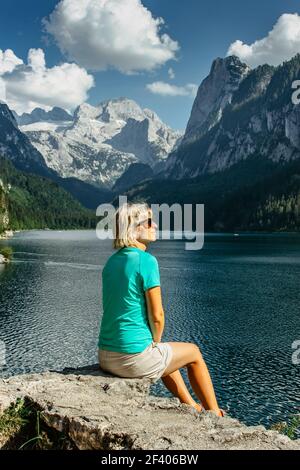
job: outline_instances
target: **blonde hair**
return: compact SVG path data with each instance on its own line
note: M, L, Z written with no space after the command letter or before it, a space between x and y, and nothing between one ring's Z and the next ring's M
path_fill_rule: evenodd
M142 202L140 203L125 203L117 209L114 215L113 231L114 237L113 244L113 248L116 249L128 246L136 243L137 239L136 238L137 233L136 228L138 224L149 217L151 210L147 203Z

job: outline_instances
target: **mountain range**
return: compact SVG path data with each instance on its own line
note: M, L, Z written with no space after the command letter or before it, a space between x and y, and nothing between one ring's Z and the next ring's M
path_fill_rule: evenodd
M110 198L113 193L107 189L96 187L74 177L64 178L59 175L55 170L48 166L42 154L34 147L26 134L20 130L14 114L5 103L0 102L0 157L4 157L12 162L17 169L24 172L38 175L53 181L69 192L85 206L89 208L95 208L101 203Z
M126 193L129 200L145 200L149 203L191 203L205 204L205 225L207 230L300 230L300 107L292 102L293 82L300 78L300 53L290 60L277 67L262 65L253 70L234 56L216 59L213 63L209 74L200 85L182 141L176 150L172 152L164 163L164 168L153 178L140 184L133 185Z
M164 124L154 112L148 109L143 109L135 102L126 98L121 98L102 102L99 106L94 106L84 103L77 108L73 116L69 115L63 110L55 108L49 113L36 109L32 113L16 117L20 129L44 158L47 166L63 178L73 177L102 188L111 189L118 179L132 164L143 163L153 170L159 169L161 164L178 144L182 136L180 132L174 131Z
M124 98L106 101L97 106L84 103L72 115L57 107L48 112L38 109L29 114L18 116L10 111L5 104L0 104L0 151L20 169L33 172L54 180L70 192L88 207L96 207L101 201L117 203L118 193L126 194L129 200L145 200L149 203L205 203L206 230L299 230L300 174L300 106L292 103L292 83L300 77L300 54L277 67L265 65L252 69L234 56L215 59L209 74L200 85L184 135L167 127L152 110L143 109L134 101Z
M231 56L224 59L216 59L213 64L209 75L200 85L184 137L178 151L172 152L167 161L164 171L164 177L178 179L222 171L254 154L258 154L263 158L268 158L276 162L287 162L300 157L300 107L292 103L292 82L300 78L300 53L292 59L277 67L266 65L260 66L252 70L235 56Z

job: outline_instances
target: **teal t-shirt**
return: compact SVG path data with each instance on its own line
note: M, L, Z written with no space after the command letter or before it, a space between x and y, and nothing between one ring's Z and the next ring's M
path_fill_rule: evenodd
M160 286L160 276L158 263L156 257L147 252L135 247L125 247L120 249L108 259L102 271L102 292L103 314L99 335L98 348L117 352L132 353L137 353L143 351L153 340L152 334L148 318L145 291L151 287Z

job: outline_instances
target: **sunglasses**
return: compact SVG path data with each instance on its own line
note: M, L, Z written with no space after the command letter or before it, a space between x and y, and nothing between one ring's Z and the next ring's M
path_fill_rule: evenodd
M147 223L147 227L150 228L152 227L152 218L150 217L147 219L146 219L138 224L139 225L141 225L145 223L146 221Z

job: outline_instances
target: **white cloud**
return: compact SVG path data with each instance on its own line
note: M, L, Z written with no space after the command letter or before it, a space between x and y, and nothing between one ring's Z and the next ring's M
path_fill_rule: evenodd
M5 84L1 78L1 75L0 78L0 102L5 102L6 98Z
M168 72L169 78L173 80L174 78L175 80L175 73L173 69L171 68L169 68Z
M180 86L172 85L168 83L160 81L158 81L147 85L146 87L151 93L156 94L163 96L188 96L195 97L197 93L198 87L196 84L188 84L184 86Z
M0 48L0 75L1 75L7 72L11 72L17 65L22 64L23 64L23 61L17 57L11 49L7 49L6 51L2 51Z
M249 45L238 40L231 44L226 55L235 55L252 67L267 63L276 66L300 52L300 16L296 13L294 14L285 14L281 15L267 36Z
M146 70L152 70L175 58L175 54L179 47L178 43L170 38L167 34L160 32L165 20L161 18L154 18L149 10L145 8L140 0L61 0L48 18L43 20L46 31L52 35L62 52L82 66L91 70L105 70L109 68L114 68L124 73L131 73Z
M94 84L94 78L86 72L86 70L73 63L65 63L49 68L46 67L45 56L42 49L30 49L28 55L28 64L26 64L20 59L10 50L0 51L0 98L7 103L9 107L19 113L32 111L36 107L40 107L47 110L55 106L59 106L70 111L87 99L87 92Z

